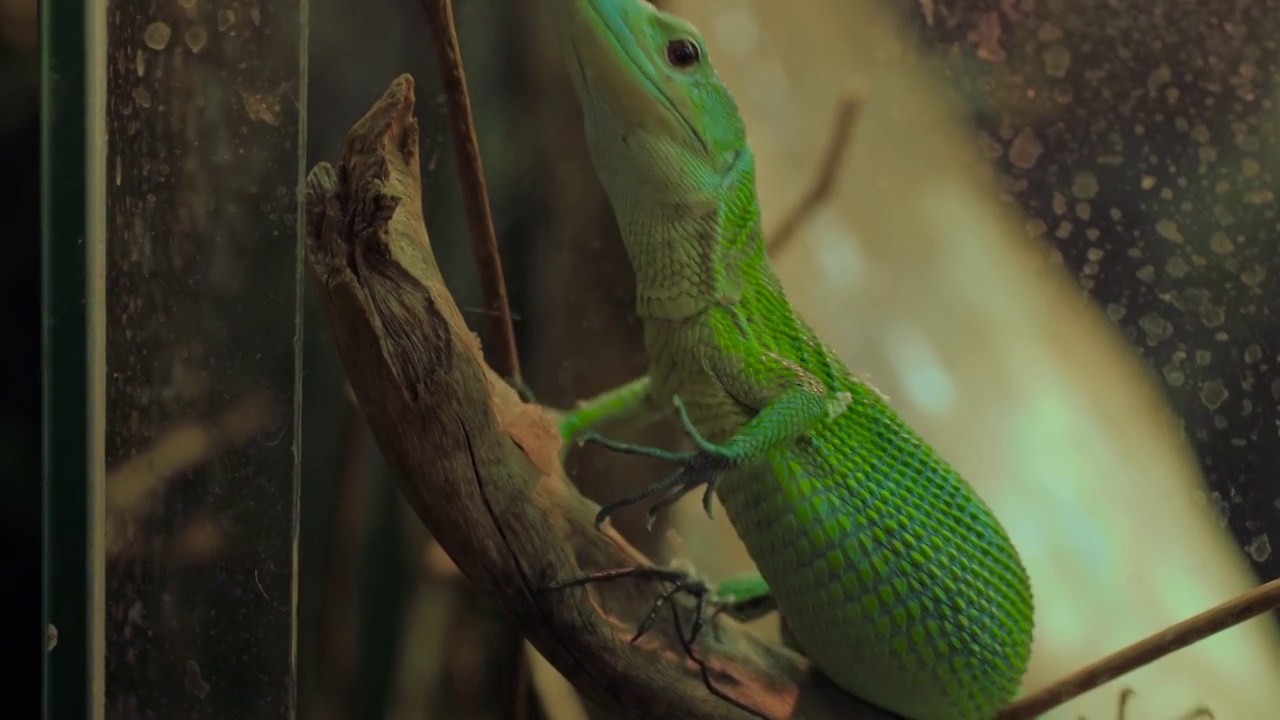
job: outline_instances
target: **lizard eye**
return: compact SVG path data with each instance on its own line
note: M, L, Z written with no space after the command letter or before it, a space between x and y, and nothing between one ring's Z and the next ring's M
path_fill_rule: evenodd
M685 69L690 68L698 64L701 58L701 52L699 46L692 40L685 38L678 38L669 42L666 47L666 57L671 66L678 69Z

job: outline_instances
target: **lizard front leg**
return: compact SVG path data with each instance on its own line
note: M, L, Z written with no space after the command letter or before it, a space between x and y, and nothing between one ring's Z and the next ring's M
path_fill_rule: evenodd
M589 430L578 437L579 443L594 442L617 452L665 460L679 465L680 469L653 485L602 508L596 518L597 526L618 510L657 494L668 493L648 511L648 522L650 527L658 514L694 489L705 486L703 505L708 516L713 516L712 499L724 472L763 461L774 451L787 446L810 433L818 426L843 412L852 401L849 392L832 392L808 372L775 354L747 352L712 364L711 369L726 392L743 406L759 408L756 414L736 433L718 445L707 440L697 429L680 397L672 397L684 429L698 447L695 452L681 453L612 440Z
M661 416L664 409L659 407L652 396L650 379L647 374L601 393L589 399L578 402L573 410L561 411L558 427L562 438L567 444L583 433L604 423L620 422L629 427L643 426Z
M605 391L591 398L578 401L571 411L543 405L543 409L554 419L564 444L561 451L562 461L571 442L585 432L606 423L618 423L627 428L643 427L663 415L665 408L660 408L652 396L650 379L646 374L633 380ZM533 392L522 379L505 377L505 381L515 389L523 401L530 404L539 404Z
M724 613L741 622L750 622L777 610L777 604L767 583L759 573L748 573L724 579L714 587L715 614Z

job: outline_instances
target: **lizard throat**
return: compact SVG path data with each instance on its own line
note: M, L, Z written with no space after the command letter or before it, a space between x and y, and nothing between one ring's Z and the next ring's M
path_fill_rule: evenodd
M738 303L747 290L749 278L757 276L756 266L766 261L754 180L754 163L749 149L740 150L719 186L709 194L691 191L678 201L655 202L652 196L638 199L634 193L618 193L612 198L623 239L637 280L637 313L642 319L675 321L691 318L710 309Z
M710 309L739 303L747 289L747 278L757 276L753 265L765 261L762 237L754 213L746 214L718 211L701 216L684 215L681 219L664 222L651 217L646 221L629 223L623 234L637 282L636 314L643 320L677 321L692 318Z

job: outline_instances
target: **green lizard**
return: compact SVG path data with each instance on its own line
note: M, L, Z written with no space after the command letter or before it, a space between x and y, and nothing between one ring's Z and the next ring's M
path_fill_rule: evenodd
M792 309L766 256L754 179L754 161L736 103L710 63L702 37L689 23L640 0L564 0L568 66L581 104L590 155L616 216L637 280L637 301L649 363L648 374L568 413L560 424L564 436L603 444L620 452L668 459L679 469L643 492L603 508L597 521L641 499L662 494L649 517L687 493L701 488L708 515L715 492L761 573L762 582L736 581L717 595L761 606L765 595L783 614L791 641L823 672L848 692L912 720L990 720L1017 692L1030 654L1033 618L1032 596L1026 572L1006 532L972 488L896 414L877 391L853 375ZM673 407L698 450L678 453L610 441L589 430L605 419L654 417ZM625 568L552 584L555 589L636 572ZM691 589L696 584L681 572L647 570Z

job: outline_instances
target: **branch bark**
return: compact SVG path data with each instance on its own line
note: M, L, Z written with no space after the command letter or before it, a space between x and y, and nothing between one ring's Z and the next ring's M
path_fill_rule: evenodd
M552 580L648 561L610 529L597 532L592 523L597 507L567 482L557 459L560 437L541 409L527 404L483 362L478 341L465 325L433 259L421 210L418 125L413 113L413 79L403 74L347 136L341 165L318 164L309 175L306 194L307 253L329 328L356 398L411 507L474 585L494 597L540 652L587 697L630 718L736 719L750 717L705 690L694 663L686 658L668 620L660 623L633 647L625 643L661 588L648 580L609 583L547 595L536 592ZM812 672L803 657L760 640L723 616L715 634L705 631L697 646L720 690L771 718L866 720L893 718L844 694Z

